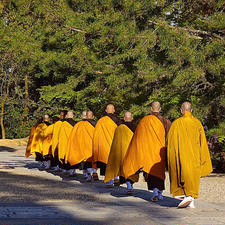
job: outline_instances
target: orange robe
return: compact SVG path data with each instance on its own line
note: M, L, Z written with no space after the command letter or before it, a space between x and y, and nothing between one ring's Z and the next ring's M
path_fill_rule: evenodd
M212 172L212 166L208 147L204 131L200 121L196 118L190 112L186 112L184 115L173 122L168 135L168 166L170 178L170 191L174 197L175 196L183 195L190 196L196 198L198 197L200 182L200 177L206 176Z
M117 127L117 125L110 117L106 116L105 116L98 120L98 121L95 128L93 139L93 161L96 162L102 162L106 164L107 164L109 154L115 130Z
M33 154L36 158L36 153L44 154L43 153L43 145L44 135L44 131L47 127L46 123L40 123L36 128L33 138L31 145L31 154Z
M36 128L38 125L34 125L31 129L27 145L25 155L27 159L31 154L31 146L34 135Z
M149 174L159 178L164 181L165 177L165 158L166 154L165 149L165 130L164 126L160 120L156 116L152 115L148 115L143 118L139 123L136 130L128 149L124 161L123 166L123 170L126 178L127 178L139 171L143 171Z
M65 159L67 148L68 140L71 132L73 128L73 127L69 122L65 121L64 121L61 126L59 133L58 150L58 158L62 163Z
M54 125L53 129L52 144L52 154L54 158L55 156L56 150L58 146L59 139L59 135L60 129L62 125L63 122L61 120L57 121Z
M128 147L133 136L133 132L124 124L120 124L116 129L111 147L107 165L106 170L106 172L104 182L107 182L113 179L118 176L120 176L124 177L124 173L122 167L124 158L126 154ZM138 175L135 175L128 178L137 183L138 179Z
M50 125L44 130L43 150L43 156L44 156L48 155L52 153L52 140L53 132L54 124Z
M95 128L87 121L80 121L74 126L70 134L68 141L66 157L66 163L69 162L71 166L78 164L83 161L86 161L91 158L93 154L92 152L93 144L92 146L93 141L93 137Z

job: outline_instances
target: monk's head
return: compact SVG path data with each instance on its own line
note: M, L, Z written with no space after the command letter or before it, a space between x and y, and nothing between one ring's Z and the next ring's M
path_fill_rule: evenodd
M87 118L90 119L94 119L94 115L92 111L88 111L87 114Z
M113 104L108 104L105 111L107 112L105 113L109 113L114 114L115 112L115 108Z
M186 113L184 112L192 112L192 106L190 102L187 101L185 102L181 105L181 113L184 114Z
M43 118L43 119L45 122L49 122L50 118L48 114L45 114Z
M133 119L132 113L130 112L125 112L124 117L124 121L127 122L131 122Z
M43 117L41 116L39 117L38 118L37 123L42 123L43 121Z
M151 111L154 112L160 112L161 110L161 106L160 102L156 101L155 101L151 103Z
M60 119L65 119L65 118L67 114L67 110L64 110L60 112Z
M87 119L87 111L83 111L81 115L82 120L83 119Z
M72 110L69 110L67 113L66 118L73 118L74 116L74 114Z

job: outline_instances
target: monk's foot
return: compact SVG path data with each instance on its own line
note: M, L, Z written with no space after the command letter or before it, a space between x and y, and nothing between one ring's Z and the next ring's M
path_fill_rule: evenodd
M133 193L133 189L127 189L127 195L132 195Z
M152 202L156 202L159 201L158 196L153 196L151 199Z
M86 179L87 182L92 182L92 178L91 174L88 174L87 178Z
M158 198L159 200L163 200L163 198L162 191L159 191L158 194Z
M179 196L175 196L176 200L177 199L183 200L185 197L185 195L181 195Z
M190 204L194 199L190 196L186 197L185 197L183 201L178 205L178 208L186 208L189 204L190 206Z
M93 173L92 175L93 181L99 181L98 174L97 173Z
M190 201L192 202L186 207L192 208L196 208L194 204L194 200Z
M114 179L114 182L113 183L115 187L121 186L120 185L119 179Z

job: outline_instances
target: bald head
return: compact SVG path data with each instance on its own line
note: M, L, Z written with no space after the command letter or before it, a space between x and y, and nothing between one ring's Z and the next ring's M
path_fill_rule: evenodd
M82 120L83 119L87 119L87 111L83 111L81 115Z
M115 108L113 104L109 104L108 106L107 104L106 111L107 113L111 113L114 114L115 112Z
M191 103L186 101L187 102L184 102L181 106L181 113L184 114L186 112L192 112L192 107Z
M155 101L151 103L151 111L154 112L160 112L161 110L161 106L160 102L156 101Z
M88 111L87 114L87 118L90 119L94 119L94 115L92 111Z
M68 111L64 110L60 112L60 119L64 119L66 117L67 113L67 112Z
M66 117L69 118L73 118L74 116L74 114L72 110L69 110L67 113Z
M132 113L130 112L125 112L124 117L124 121L127 122L131 122L133 119Z
M43 118L45 120L43 121L49 122L50 118L48 114L45 114Z

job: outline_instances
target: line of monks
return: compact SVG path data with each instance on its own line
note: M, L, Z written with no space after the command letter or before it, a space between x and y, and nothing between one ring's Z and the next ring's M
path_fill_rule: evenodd
M81 121L77 122L73 120L74 115L72 110L60 112L60 118L56 117L52 117L52 124L49 123L49 116L46 115L38 120L37 124L32 127L30 134L26 151L26 157L33 155L42 165L46 169L50 169L67 173L73 177L76 173L76 169L82 169L87 181L95 181L99 180L97 170L100 169L100 175L104 175L104 181L107 187L118 186L125 182L127 186L127 193L132 195L133 189L133 184L138 181L140 172L143 172L144 178L147 184L148 190L153 191L152 201L158 201L163 199L162 193L165 188L165 170L167 165L170 178L170 191L173 196L182 200L178 207L183 208L189 207L194 208L194 200L198 197L200 181L201 177L209 175L212 171L212 166L208 147L203 127L200 121L192 115L192 106L190 102L184 102L181 107L182 116L172 123L160 114L161 108L160 102L156 101L151 104L151 113L140 120L137 126L133 122L132 112L126 112L122 120L115 115L115 107L111 104L107 105L106 110L106 115L102 117L96 122L92 111L84 111L81 115Z

